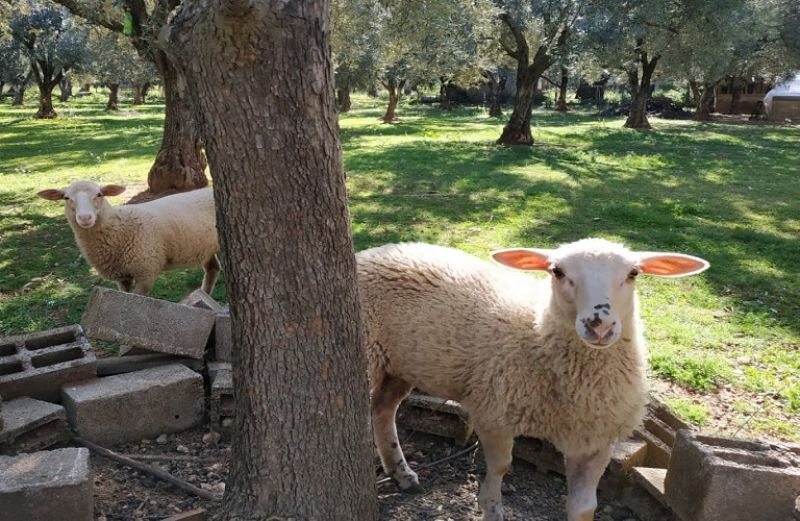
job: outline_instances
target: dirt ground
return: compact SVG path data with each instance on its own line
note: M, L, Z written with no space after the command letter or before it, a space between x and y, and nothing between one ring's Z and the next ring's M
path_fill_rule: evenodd
M378 488L381 521L480 521L480 511L477 505L477 493L484 470L481 454L474 452L435 467L418 471L425 492L415 495L399 494L391 483ZM154 521L198 507L206 508L212 516L217 506L211 502L191 496L161 481L93 454L92 463L95 474L95 517L96 521L141 520ZM161 468L199 487L218 493L224 492L224 480L227 475L231 441L225 436L218 440L208 434L207 427L135 443L114 447L115 451L134 457L147 457L144 462ZM525 462L515 461L512 471L504 482L504 495L507 521L563 521L566 485L562 477L552 474L541 474ZM401 432L401 440L407 457L413 468L460 451L449 440L412 432ZM619 504L601 496L596 521L639 521L636 516ZM376 467L376 479L383 477L380 469Z

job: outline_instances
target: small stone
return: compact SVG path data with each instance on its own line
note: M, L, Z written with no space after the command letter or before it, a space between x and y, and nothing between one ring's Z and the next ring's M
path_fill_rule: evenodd
M224 418L221 423L221 426L225 428L229 428L233 426L233 419L231 418Z
M157 443L162 445L167 443L168 442L168 438L166 434L160 434L156 439L156 443Z
M184 454L188 454L190 452L189 448L184 445L178 445L176 448L177 451Z
M203 435L202 439L203 443L207 445L216 444L221 438L221 434L215 431L211 431Z

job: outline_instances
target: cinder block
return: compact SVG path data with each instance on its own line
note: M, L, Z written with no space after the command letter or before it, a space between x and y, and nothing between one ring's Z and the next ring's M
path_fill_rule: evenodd
M223 306L218 303L209 295L201 289L197 289L193 291L180 301L181 304L208 310L216 313L223 310Z
M76 325L0 339L0 394L7 400L22 396L56 402L60 401L60 387L66 383L83 380L95 376L96 358L82 328Z
M737 439L702 435L685 430L679 430L665 482L665 490L668 503L678 516L687 521L723 521L788 520L792 518L795 505L795 499L800 491L800 453L780 445Z
M208 343L208 348L214 350L214 359L218 361L227 362L231 362L233 344L230 312L228 306L223 306L217 302L201 289L197 289L191 293L181 301L181 304L209 310L216 314L214 329Z
M97 361L97 375L101 377L133 372L145 369L178 363L198 372L203 369L203 361L197 359L159 353L102 358Z
M192 357L202 360L215 320L215 315L212 311L95 286L92 292L88 306L82 322L89 337L113 341L158 352Z
M659 468L635 467L632 473L633 480L640 485L654 498L659 501L662 505L667 506L665 494L665 479L667 470Z
M647 443L647 451L646 460L642 466L653 468L668 468L672 449L675 441L676 432L681 429L691 430L693 427L682 419L667 406L651 396L643 422L643 427L634 430L634 435Z
M5 403L1 414L5 428L0 431L0 454L11 455L19 453L39 451L69 440L69 435L64 407L26 397L21 397Z
M210 371L211 387L209 406L209 417L212 423L222 425L223 421L228 418L232 419L235 415L235 406L233 390L233 383L232 372L228 363L228 367L222 366L217 367L212 374Z
M102 445L111 445L156 437L163 433L178 432L200 424L204 415L204 394L202 377L179 363L102 378L63 387L63 400L70 426L82 437Z
M20 455L15 457L0 457L0 517L5 520L46 521L93 521L93 481L89 461L89 451L84 448L66 448Z
M399 426L413 430L452 439L458 445L465 445L472 435L472 426L467 413L457 402L434 397L414 392L400 406L397 416L397 422Z
M3 407L2 396L0 396L0 432L2 432L3 431L4 421L2 413Z
M536 438L521 436L515 439L513 451L513 455L515 459L520 459L536 466L537 470L543 473L554 472L565 475L564 459L563 455L548 441Z
M221 311L217 312L215 326L214 341L215 359L221 361L232 363L233 342L231 318L229 308L225 307Z

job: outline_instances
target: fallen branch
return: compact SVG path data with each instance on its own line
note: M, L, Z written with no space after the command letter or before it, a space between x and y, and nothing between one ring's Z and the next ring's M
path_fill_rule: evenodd
M216 462L216 459L211 457L203 458L197 456L173 454L135 454L125 453L119 455L136 460L149 461L176 461L194 463L209 463Z
M208 491L199 488L167 472L147 464L139 462L89 441L73 435L73 441L78 444L89 449L99 455L151 475L169 483L185 491L204 499L212 501L220 501L220 497Z

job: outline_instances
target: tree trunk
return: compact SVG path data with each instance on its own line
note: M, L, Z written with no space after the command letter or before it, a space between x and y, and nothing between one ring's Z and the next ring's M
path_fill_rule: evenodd
M52 119L57 117L57 114L53 106L52 96L56 83L50 84L44 83L39 85L39 105L38 110L34 117L38 119Z
M349 86L345 86L338 89L337 94L337 103L340 113L350 112L352 104Z
M566 102L567 89L568 85L568 69L565 67L561 67L561 76L559 86L559 94L557 104L557 111L565 112L569 110Z
M447 86L451 81L444 77L439 77L440 85L440 108L447 110L452 110L453 104L449 98Z
M90 93L91 91L91 84L87 83L85 83L81 85L81 88L79 92L84 93Z
M647 116L647 103L649 99L651 91L651 79L660 56L656 56L649 60L646 53L642 52L641 57L641 78L639 78L638 71L629 71L629 81L631 89L632 97L630 112L623 127L627 128L638 129L642 130L651 128Z
M741 96L744 88L743 80L733 77L730 80L731 101L728 113L731 114L736 114L740 113L739 105L741 100Z
M522 68L518 67L517 78L517 87L512 114L496 144L517 145L534 145L534 140L531 131L530 124L535 87L541 73L536 74L527 67Z
M72 96L72 83L70 78L66 77L61 81L59 85L60 89L60 93L59 100L62 102L67 102Z
M26 89L27 83L28 82L24 82L16 85L14 91L14 96L12 106L24 106L24 97Z
M208 186L208 181L205 175L207 163L202 150L202 143L184 81L180 78L180 74L162 51L155 51L156 65L161 75L165 98L165 115L163 135L160 149L148 174L148 190L140 196L146 197L160 194L192 190Z
M149 91L152 86L152 82L145 82L142 86L141 95L143 104L146 100L146 97Z
M106 106L106 110L111 111L119 111L118 100L118 95L120 84L118 83L109 83L108 86L110 90L109 98Z
M143 99L142 92L143 88L142 84L137 83L133 85L133 92L134 96L133 98L132 105L143 105Z
M483 72L484 77L487 77L489 81L489 117L502 117L503 113L502 112L501 97L506 85L507 78L505 74L501 72L491 70L487 70Z
M259 0L230 0L226 2L186 2L171 23L168 46L186 75L212 166L219 232L225 257L234 340L238 348L233 359L235 407L236 412L231 466L220 516L221 520L265 520L374 521L377 515L365 358L363 353L352 241L334 101L328 10L326 0L307 0L301 3Z
M402 94L402 90L405 84L405 79L398 81L390 80L382 83L389 93L389 101L385 113L381 119L385 123L392 123L397 121L396 109Z

